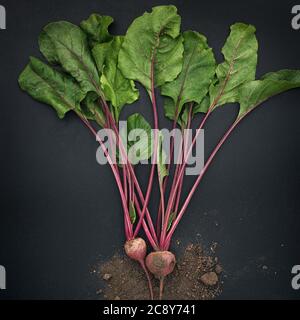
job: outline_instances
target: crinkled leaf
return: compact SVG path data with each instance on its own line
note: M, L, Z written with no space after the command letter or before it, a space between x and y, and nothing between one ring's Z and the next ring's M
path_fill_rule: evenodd
M89 92L81 103L81 108L82 112L88 120L94 120L94 114L93 110L94 110L96 106L96 102L97 96L94 92Z
M167 117L173 120L177 112L177 114L180 122L180 115L183 105L189 102L193 102L200 103L207 93L214 77L216 68L214 56L212 50L208 47L206 38L197 32L189 31L183 33L184 43L183 66L182 71L178 77L173 81L163 85L161 91L162 95L167 96L172 98L172 100L167 99L165 105L165 113Z
M99 99L98 95L94 92L88 92L88 93L83 101L82 100L81 107L82 113L84 114L87 119L96 121L97 123L103 127L105 123L105 116L99 104Z
M152 154L152 143L153 139L151 126L141 114L136 113L128 117L127 122L127 141L128 157L129 161L133 164L137 164L141 161L146 160L150 158ZM126 145L126 133L125 128L122 128L120 133L122 140Z
M257 60L257 53L258 45L255 34L256 30L254 26L241 23L237 23L231 26L231 31L222 50L225 60L223 63L219 64L216 70L217 82L214 86L211 86L210 90L211 104L218 98L217 106L238 101L239 88L242 84L255 79Z
M19 77L19 81L20 87L38 101L46 103L52 106L57 112L59 118L63 118L68 111L72 110L76 110L80 112L80 103L85 96L84 93L76 82L70 77L60 73L54 69L35 58L31 57L29 63Z
M98 68L102 67L101 86L107 101L111 101L111 103L114 108L114 114L116 119L118 121L120 113L125 104L130 104L137 100L139 96L138 90L136 89L133 81L125 78L118 67L118 56L124 37L120 36L115 36L111 42L102 44L99 44L94 47L93 52Z
M130 200L129 208L129 212L131 223L134 224L136 220L136 216L137 218L135 207L133 202L131 201Z
M99 93L99 83L100 79L88 45L86 34L77 26L68 22L63 21L51 23L44 27L43 31L39 39L40 49L46 58L51 63L55 63L61 65L64 70L75 78L79 82L82 89L85 92L93 91Z
M97 43L101 43L110 41L112 38L108 31L109 26L114 22L113 18L109 16L102 16L98 14L91 14L89 18L86 20L82 21L80 25L81 27L88 36L89 42L91 47L94 47Z
M159 6L153 8L151 13L146 12L143 16L139 17L133 21L128 30L119 56L119 65L122 72L128 79L139 81L149 92L151 88L151 67L154 66L154 85L157 87L175 79L182 69L182 61L183 49L182 38L180 35L180 27L181 19L177 12L176 6Z
M247 83L241 87L240 92L240 96L239 100L240 104L240 110L238 118L242 117L257 106L272 96L297 87L300 87L300 70L281 70L277 72L272 72L267 74L263 76L261 80L252 81Z

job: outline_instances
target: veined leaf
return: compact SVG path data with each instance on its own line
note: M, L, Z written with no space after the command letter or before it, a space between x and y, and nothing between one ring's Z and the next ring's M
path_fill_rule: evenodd
M119 57L119 65L121 70L125 77L140 82L149 92L151 88L152 65L154 70L154 83L156 87L160 86L167 82L174 80L182 70L182 61L183 49L182 38L180 35L180 25L181 19L177 12L176 6L159 6L153 8L151 13L146 12L144 15L134 20L127 32L125 38Z
M300 70L281 70L277 72L272 72L267 74L263 76L261 80L252 81L247 83L241 87L240 92L240 96L239 100L240 104L240 109L239 113L238 118L242 117L257 106L272 96L297 87L300 87Z
M165 113L167 117L173 120L175 117L176 111L180 122L180 115L183 105L189 102L195 102L199 104L206 95L208 93L209 87L215 74L216 64L212 50L208 47L206 38L197 32L189 31L183 33L184 43L183 66L182 71L178 77L173 81L163 85L161 91L162 95L167 96L172 98L172 100L167 99L165 105Z
M41 51L49 62L58 64L62 66L62 68L79 82L82 89L85 92L93 91L99 93L100 79L98 72L89 49L86 34L77 26L68 22L63 21L51 23L45 26L39 40L40 48Z
M84 100L82 101L81 106L82 113L84 114L87 119L96 121L100 126L104 127L104 125L106 121L105 116L99 104L99 99L98 95L94 92L88 92Z
M101 81L101 86L107 101L111 101L111 103L114 108L114 114L117 121L121 111L124 105L132 103L138 99L139 95L138 91L135 87L134 81L126 79L121 72L118 67L118 55L122 45L124 37L120 36L115 36L112 41L108 43L100 44L96 45L93 50L93 55L95 58L98 68L102 67L101 74L102 72Z
M153 139L152 130L150 125L141 114L136 113L128 117L127 122L127 138L125 128L122 128L120 132L123 143L126 145L126 141L127 139L128 158L131 163L135 165L141 161L149 159L151 157L153 148L152 143Z
M57 112L58 116L62 119L69 110L76 110L80 112L80 103L83 99L86 96L77 83L71 78L60 73L54 69L35 58L31 57L30 62L20 76L19 81L20 87L38 101L46 103L52 106Z
M90 46L93 48L97 43L101 43L110 41L112 38L108 31L109 26L114 22L113 18L109 16L102 16L98 14L91 14L89 18L88 19L81 22L80 26L88 36Z
M218 98L217 106L238 101L239 87L243 84L250 81L255 80L256 67L257 63L257 53L258 45L255 34L256 30L254 26L241 23L237 23L231 26L231 31L222 50L225 60L223 63L219 64L216 70L217 79L217 83L210 88L210 93L211 105Z

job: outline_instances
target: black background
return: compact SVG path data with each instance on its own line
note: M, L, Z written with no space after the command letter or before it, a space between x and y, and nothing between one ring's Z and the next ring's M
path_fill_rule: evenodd
M99 284L90 271L98 260L108 257L122 246L123 235L120 200L109 167L99 167L95 159L96 143L93 138L76 118L70 115L60 122L50 108L34 101L19 90L17 77L26 64L30 55L39 55L37 38L42 28L49 21L64 20L78 23L94 12L114 16L115 23L111 31L116 34L123 34L133 19L155 5L172 3L177 6L182 17L182 30L193 29L206 35L216 54L217 60L221 60L220 52L229 30L229 25L239 20L256 25L259 44L259 62L257 76L283 68L300 68L300 32L291 28L291 9L295 2L285 1L141 1L71 0L33 1L0 0L7 10L7 30L0 30L0 133L1 153L0 202L0 263L7 268L7 291L0 291L0 298L31 299L84 299L97 298L95 291ZM195 196L176 234L183 244L189 241L199 241L209 248L212 242L219 242L217 253L226 272L221 299L257 299L300 298L300 293L291 288L291 267L300 263L299 166L299 105L300 91L294 90L271 99L247 118L232 135L218 155ZM228 105L213 114L207 126L205 141L207 155L236 114L238 106ZM151 121L151 108L146 96L143 92L142 99L133 106L128 106L124 116L139 109ZM146 183L146 175L142 174L141 180ZM171 125L166 120L161 125ZM154 195L152 204L158 200Z

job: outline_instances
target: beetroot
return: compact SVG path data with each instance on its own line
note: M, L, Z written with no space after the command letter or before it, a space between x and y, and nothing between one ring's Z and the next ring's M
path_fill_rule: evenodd
M129 240L127 241L124 246L127 256L134 260L139 261L137 262L144 261L146 255L147 245L146 247L146 242L141 238L135 238L137 239Z
M153 274L158 278L167 276L168 275L173 272L176 263L176 259L174 255L174 254L169 251L156 251L158 252L153 252L149 254L146 258L146 265L149 271Z
M164 282L164 278L168 275L173 272L176 263L176 259L174 254L169 251L156 251L158 252L153 252L149 254L146 258L146 265L149 271L157 277L160 281L160 291L159 296L160 300L162 299Z
M153 290L151 281L148 270L147 269L145 265L145 259L147 248L146 242L141 238L136 238L126 241L126 242L124 246L125 251L128 257L134 260L139 262L141 266L144 271L148 281L148 283L150 295L151 300L153 300Z

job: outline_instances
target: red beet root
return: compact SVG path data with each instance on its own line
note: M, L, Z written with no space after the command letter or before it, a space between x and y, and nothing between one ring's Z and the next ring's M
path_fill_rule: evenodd
M153 252L149 254L146 258L146 265L150 272L159 278L164 277L168 275L173 272L176 263L176 259L173 253L172 253L168 251L156 251L158 252Z
M139 261L144 261L146 254L147 247L145 241L141 238L137 238L135 239L126 241L125 246L124 246L127 256L134 260Z
M125 251L128 257L134 260L139 262L141 266L144 271L148 281L148 283L150 295L151 300L153 300L153 291L150 277L144 261L145 259L147 249L146 242L141 238L134 238L136 239L129 240L124 244Z

